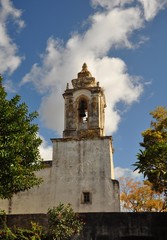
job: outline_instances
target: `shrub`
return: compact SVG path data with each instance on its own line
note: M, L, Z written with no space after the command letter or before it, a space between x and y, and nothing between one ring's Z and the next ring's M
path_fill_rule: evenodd
M49 209L47 214L48 216L48 221L49 225L48 234L50 238L50 239L61 240L66 240L75 235L79 234L81 231L83 227L83 223L79 217L73 210L70 204L66 205L60 203L59 206L55 207Z

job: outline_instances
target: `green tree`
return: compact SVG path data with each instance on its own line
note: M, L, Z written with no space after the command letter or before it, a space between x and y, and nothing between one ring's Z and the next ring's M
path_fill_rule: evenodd
M143 138L143 142L139 144L139 145L145 149L143 150L140 149L140 151L137 155L137 157L138 161L133 165L137 168L134 170L139 170L139 172L143 173L153 185L153 187L156 191L165 192L167 191L167 111L165 107L157 107L154 111L150 112L154 120L155 121L151 121L151 126L147 130L142 133Z
M61 203L56 207L54 207L49 209L47 215L48 213L49 230L48 228L50 239L60 240L64 240L68 239L73 236L79 234L82 229L83 225L83 223L79 218L78 214L75 213L72 208L70 204L66 205L65 205Z
M39 149L39 145L41 144L41 140L38 136L38 125L31 122L38 116L37 112L28 113L28 106L24 103L20 103L20 96L16 95L12 99L8 100L7 95L2 85L2 77L0 77L0 198L5 198L9 199L15 194L21 191L24 191L29 189L36 185L40 184L42 180L36 176L35 171L42 169L42 160L40 156Z
M120 195L121 205L122 211L135 212L165 212L167 211L167 207L163 194L156 191L152 189L152 184L148 181L135 181L134 179L126 178L121 178L120 180L119 178L120 186Z
M6 213L2 210L0 210L0 240L37 240L45 239L46 234L45 231L42 226L35 222L30 222L31 227L29 229L21 228L14 226L11 228L10 229L7 225L7 220Z

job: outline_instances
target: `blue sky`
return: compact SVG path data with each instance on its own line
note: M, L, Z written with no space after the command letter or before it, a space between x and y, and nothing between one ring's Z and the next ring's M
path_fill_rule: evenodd
M100 82L100 86L104 87L107 101L106 118L106 135L113 135L114 159L117 178L123 175L134 176L132 164L136 161L136 155L140 148L139 143L142 139L141 132L148 128L151 120L149 113L157 106L167 106L167 83L166 79L167 73L167 0L84 0L68 0L31 0L27 1L9 0L0 0L0 72L4 78L4 84L10 98L17 93L28 106L30 112L35 110L39 111L38 125L39 123L39 134L44 139L41 148L41 153L45 160L51 159L52 148L50 138L61 137L63 129L63 93L67 84L74 78L81 69L83 63L86 62L92 75Z

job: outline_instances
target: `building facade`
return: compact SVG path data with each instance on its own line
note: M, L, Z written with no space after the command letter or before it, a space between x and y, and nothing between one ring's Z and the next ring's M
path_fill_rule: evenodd
M104 128L105 122L105 109L106 105L104 91L96 80L87 69L87 66L84 62L81 72L78 73L77 78L72 80L72 89L67 83L67 87L63 95L64 99L64 125L63 138L51 139L53 146L53 160L45 163L46 167L37 174L45 181L39 186L14 196L11 201L3 200L0 201L1 208L6 210L6 212L21 214L24 213L46 213L48 209L61 203L70 203L76 212L120 212L119 189L118 181L114 179L113 151L112 140L112 136L105 136Z

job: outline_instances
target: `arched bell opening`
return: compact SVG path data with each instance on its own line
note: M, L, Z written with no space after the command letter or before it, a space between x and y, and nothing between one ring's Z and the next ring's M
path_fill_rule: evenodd
M88 107L88 103L87 99L83 98L82 97L79 101L78 106L78 129L87 129L88 125L89 115Z

